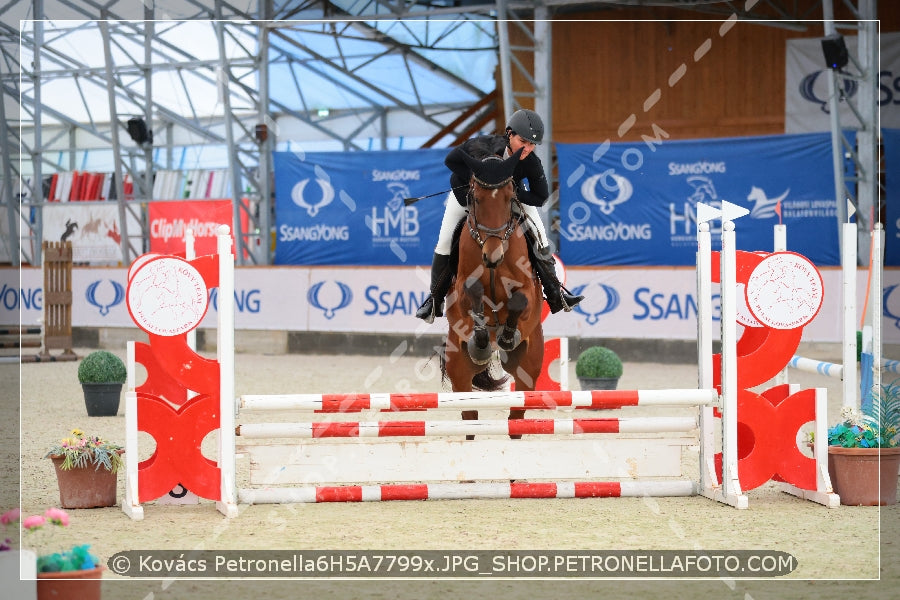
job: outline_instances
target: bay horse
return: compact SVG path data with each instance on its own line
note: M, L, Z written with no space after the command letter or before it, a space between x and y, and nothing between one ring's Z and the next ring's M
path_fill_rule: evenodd
M520 158L518 153L504 160L493 154L481 159L466 155L464 159L472 171L468 201L468 213L460 234L456 275L447 298L447 316L449 328L441 364L454 392L500 390L509 377L495 378L490 371L493 356L497 356L504 371L514 378L516 391L533 391L542 367L544 346L541 318L543 298L541 286L533 268L522 223L523 211L514 212L515 197L512 173ZM462 411L463 420L478 419L478 411ZM523 418L524 409L512 409L508 419Z

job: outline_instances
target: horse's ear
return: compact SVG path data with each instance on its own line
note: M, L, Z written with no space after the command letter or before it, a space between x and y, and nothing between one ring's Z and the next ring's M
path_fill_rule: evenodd
M501 169L504 178L511 177L519 161L524 148L521 148L508 158L503 161Z
M479 169L481 165L481 160L475 158L470 155L461 149L460 152L464 161L469 168L474 174Z

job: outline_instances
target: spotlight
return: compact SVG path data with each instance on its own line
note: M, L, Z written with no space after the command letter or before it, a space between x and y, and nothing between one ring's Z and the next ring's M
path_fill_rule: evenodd
M146 123L142 117L131 117L127 123L127 130L133 141L140 145L144 145L146 143L152 144L152 131L148 130Z
M843 37L839 34L833 34L822 39L821 42L824 56L827 67L834 70L839 70L846 66L849 58L847 48Z

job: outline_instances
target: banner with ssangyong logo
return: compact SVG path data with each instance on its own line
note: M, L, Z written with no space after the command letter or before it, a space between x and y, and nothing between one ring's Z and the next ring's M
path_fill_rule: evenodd
M449 188L449 171L443 163L447 150L425 150L403 151L302 153L274 152L276 211L276 240L275 265L430 265L443 213L446 193L406 206L403 199L432 194Z
M882 134L884 152L886 187L885 201L886 211L884 264L888 266L900 266L900 129L883 129Z
M185 256L185 236L188 229L192 230L195 239L194 243L195 255L199 256L216 253L216 231L219 225L228 225L234 233L232 204L232 200L192 200L180 202L150 202L148 212L150 224L150 252ZM246 232L246 215L243 215L245 228Z
M772 247L772 226L781 221L787 225L788 249L802 254L818 265L839 265L838 232L831 152L830 133L677 141L646 138L643 142L588 144L557 144L560 179L560 256L566 265L694 265L696 248L696 207L699 202L719 208L723 199L751 210L750 215L737 221L737 248L750 251ZM712 222L714 235L719 222Z
M240 267L235 270L234 321L240 347L242 330L260 331L343 332L420 335L446 335L447 319L439 318L429 326L413 316L427 292L429 273L425 267L354 267L339 268L323 267ZM649 339L695 339L698 302L694 267L572 267L566 269L566 286L586 298L573 311L554 314L543 323L546 337ZM73 301L72 317L74 327L128 328L141 335L129 314L126 298L129 271L124 268L74 268L72 281ZM42 317L43 297L41 268L14 269L0 267L0 323L39 324ZM841 270L838 266L821 268L825 301L813 322L804 328L804 342L839 342L841 338ZM900 270L887 269L884 281L884 342L900 343ZM215 326L221 298L216 287L210 291L208 307L200 327L211 331ZM860 307L866 298L867 273L861 269L857 274L856 299ZM713 286L712 317L717 328L720 310L717 288Z
M831 130L828 86L829 70L826 66L820 38L787 39L785 63L785 133L799 133ZM883 33L879 36L880 64L875 65L878 75L878 88L876 93L881 127L900 128L900 32ZM857 107L859 88L859 82L851 77L839 78L842 94ZM841 103L840 117L842 129L859 129L859 121L846 101ZM849 74L858 72L854 62L858 56L858 37L844 37L845 44L852 59L845 69Z

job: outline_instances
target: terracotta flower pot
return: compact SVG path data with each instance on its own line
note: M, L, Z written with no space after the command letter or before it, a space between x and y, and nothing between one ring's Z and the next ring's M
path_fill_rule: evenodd
M828 446L829 456L828 467L833 489L840 497L841 504L851 506L866 506L889 505L897 503L898 469L900 469L900 448L846 448L838 446Z
M59 456L51 456L56 473L60 496L60 504L62 508L76 509L83 508L110 507L116 505L117 495L117 474L102 467L96 470L94 465L66 470L60 469L65 457Z
M37 600L101 600L101 580L104 567L100 565L93 569L86 570L43 573L37 573Z

